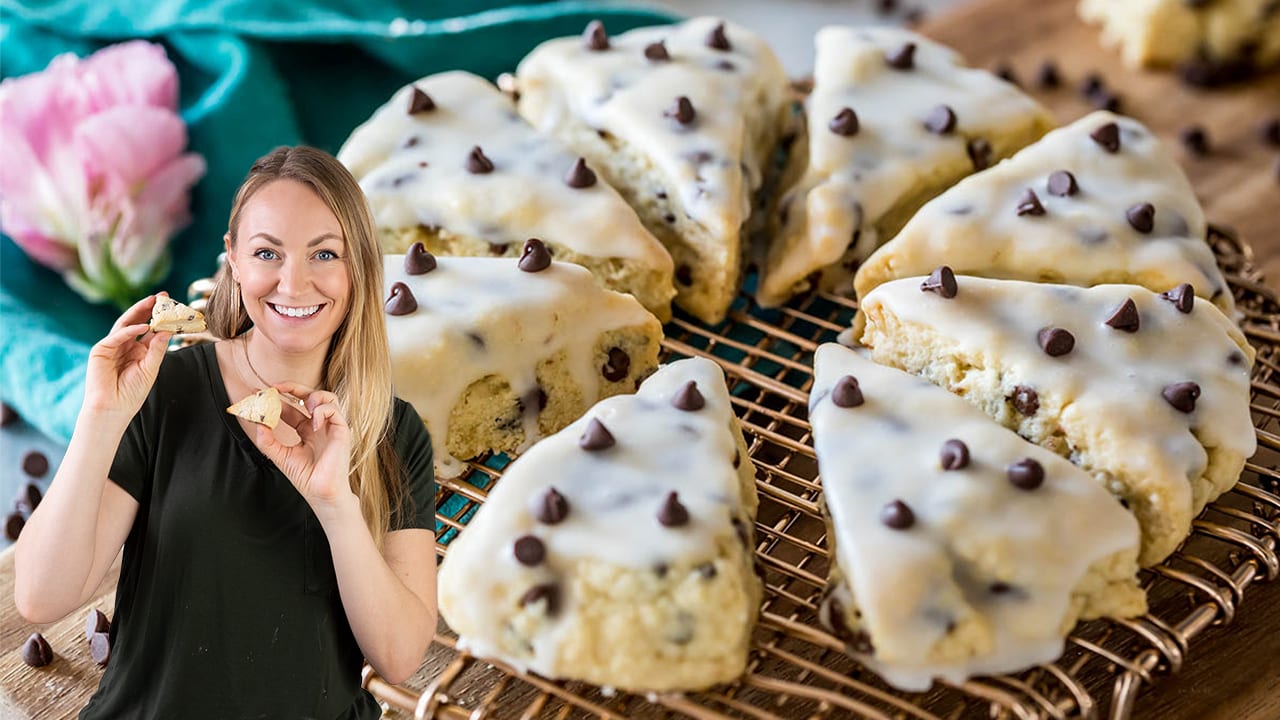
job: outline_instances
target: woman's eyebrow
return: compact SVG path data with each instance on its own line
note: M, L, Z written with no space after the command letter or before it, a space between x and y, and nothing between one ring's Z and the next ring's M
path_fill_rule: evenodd
M328 239L333 239L341 242L342 238L337 234L329 232L323 234L308 242L307 247L312 247L317 245ZM252 235L250 239L260 237L277 246L282 246L283 242L274 236L265 232L259 232Z

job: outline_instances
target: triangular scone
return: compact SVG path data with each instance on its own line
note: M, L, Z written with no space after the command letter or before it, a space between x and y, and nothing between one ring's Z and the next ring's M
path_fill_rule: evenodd
M575 679L633 691L694 690L733 680L745 670L748 647L763 591L753 568L753 525L758 503L751 464L720 368L708 359L692 358L666 365L642 384L637 394L606 398L561 432L542 441L510 465L475 517L450 545L439 575L440 612L469 651L551 678Z
M841 345L829 344L817 348L809 414L834 548L830 588L819 613L824 622L888 682L903 689L925 690L936 676L958 684L977 674L1015 672L1059 657L1066 632L1081 618L1138 616L1146 610L1145 596L1136 580L1139 530L1133 517L1085 472L1049 451L1025 441L952 394L905 372L876 364Z
M861 341L872 348L873 360L918 374L960 395L1024 437L1070 458L1134 510L1144 534L1140 562L1148 567L1168 556L1189 533L1192 519L1209 502L1233 486L1256 444L1250 413L1250 370L1255 352L1237 327L1217 308L1182 285L1163 296L1136 285L1101 285L1089 288L951 275L946 268L927 278L906 278L885 283L860 300Z
M547 244L556 259L588 267L606 287L635 295L644 306L664 321L670 318L670 300L674 296L672 259L618 193L558 141L538 133L516 113L511 100L483 78L464 72L448 72L424 78L403 88L354 131L337 155L360 182L373 210L385 251L402 254L415 242L423 242L428 251L443 255L484 256L519 256L525 239L537 237Z
M771 223L771 238L757 296L762 305L773 306L814 285L847 294L852 271L880 243L890 239L923 203L970 173L987 167L1041 137L1054 123L1046 110L1016 87L983 70L965 67L951 49L911 32L895 28L827 27L817 32L814 88L806 102L808 150L794 153L786 176L797 179L786 187Z
M279 421L282 409L282 396L276 388L270 387L254 393L243 398L226 409L227 413L243 418L251 422L262 424L274 430Z
M631 203L646 226L664 243L675 261L676 303L708 324L722 320L739 287L746 225L778 138L790 121L789 86L784 70L765 41L748 29L713 18L697 18L675 25L640 28L611 38L596 23L582 36L543 42L518 65L518 110L536 126L566 140Z
M192 333L203 332L207 329L203 313L168 297L158 297L153 305L152 314L149 324L152 332Z
M408 255L386 255L385 268L387 326L396 394L415 406L432 436L436 473L453 478L467 468L462 461L488 451L520 452L546 434L558 431L603 397L631 391L656 367L662 326L633 296L603 289L586 270L577 265L548 261L544 247L522 258L433 258L416 249ZM530 260L540 255L545 265Z
M921 208L896 237L873 254L858 271L854 284L860 298L889 279L926 274L944 263L960 274L1088 286L1103 283L1135 283L1160 292L1184 282L1232 316L1233 300L1207 242L1205 217L1186 177L1156 136L1135 120L1101 110L1054 131L1005 162L965 179ZM1147 215L1143 203L1149 204L1154 213Z
M1132 67L1190 64L1188 79L1198 84L1214 84L1238 80L1255 70L1280 62L1280 13L1272 0L1232 0L1228 2L1199 2L1182 0L1080 0L1078 7L1080 16L1086 21L1101 23L1103 44L1120 46L1124 61Z

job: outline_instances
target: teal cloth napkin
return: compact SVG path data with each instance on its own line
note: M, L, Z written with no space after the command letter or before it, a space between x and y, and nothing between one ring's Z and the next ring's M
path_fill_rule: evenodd
M205 157L208 172L192 191L192 224L172 241L173 269L159 287L182 300L191 281L212 274L235 190L254 160L276 146L306 143L335 153L350 132L401 85L434 72L462 68L490 78L511 70L539 41L579 33L591 18L602 18L611 32L672 20L656 12L588 2L536 2L517 5L489 0L120 0L74 0L43 2L5 0L0 6L0 78L42 70L55 55L68 51L84 56L109 43L143 37L163 44L179 72L181 112L188 125L191 150ZM0 239L0 397L47 436L68 442L83 398L84 369L90 347L106 333L119 313L109 305L89 305L67 288L58 275L31 262L8 236Z

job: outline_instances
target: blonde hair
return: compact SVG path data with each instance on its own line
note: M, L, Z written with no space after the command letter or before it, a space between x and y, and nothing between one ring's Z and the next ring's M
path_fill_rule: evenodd
M346 243L347 266L352 290L348 313L330 341L322 377L322 387L335 394L352 433L350 486L359 499L363 517L379 548L390 526L391 513L406 499L401 463L394 450L392 418L394 412L389 348L383 306L383 258L367 200L351 173L331 155L309 146L279 147L256 161L237 192L228 222L229 246L235 248L241 215L246 204L259 190L275 180L288 179L307 184L337 217ZM217 272L215 287L208 299L206 313L210 332L221 339L235 338L253 326L228 263Z

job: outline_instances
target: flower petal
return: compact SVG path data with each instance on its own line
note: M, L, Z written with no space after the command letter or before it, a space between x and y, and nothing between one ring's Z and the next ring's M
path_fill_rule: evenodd
M99 193L105 193L109 201L119 200L132 195L138 186L185 148L187 140L185 125L177 115L169 111L149 106L129 105L112 108L85 119L75 130L76 144L84 163L96 200Z
M79 68L82 82L91 108L98 111L120 105L146 105L173 110L177 109L177 70L169 60L162 46L142 40L136 40L107 46L84 59Z

